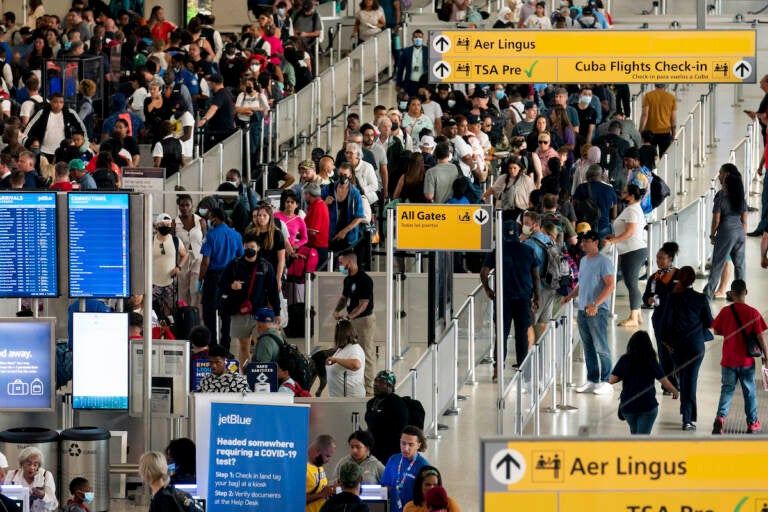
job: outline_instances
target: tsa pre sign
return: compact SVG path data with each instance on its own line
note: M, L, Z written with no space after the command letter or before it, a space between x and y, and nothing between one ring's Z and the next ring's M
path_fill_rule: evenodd
M211 403L208 487L208 512L250 512L254 510L276 512L291 510L303 510L305 506L306 456L308 445L309 407L298 405L268 405L245 403Z
M768 448L768 440L752 439L710 439L699 441L676 438L645 440L621 440L595 439L586 441L565 439L554 440L538 439L495 440L481 441L482 475L481 498L484 510L491 512L508 510L512 507L534 509L538 512L564 512L588 510L612 510L626 512L685 512L710 511L761 512L768 503L765 473L761 471Z
M396 213L397 217L397 231L396 246L398 250L471 251L488 251L492 249L492 207L488 205L398 204Z

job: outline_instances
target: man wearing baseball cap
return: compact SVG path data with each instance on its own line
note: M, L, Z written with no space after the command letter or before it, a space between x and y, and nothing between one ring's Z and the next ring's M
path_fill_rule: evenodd
M92 176L85 169L85 164L83 160L79 158L71 160L68 165L70 170L70 174L73 179L79 186L79 190L96 190L97 186Z
M408 423L408 410L404 400L395 393L396 378L392 371L383 370L378 372L374 380L374 396L367 402L365 420L369 430L375 439L375 443L371 450L371 454L381 461L388 460L390 456L400 453L400 439L401 433Z
M578 326L584 349L584 353L587 370L587 381L575 390L579 393L592 393L600 395L613 393L613 388L608 382L612 368L612 359L608 339L608 319L610 312L611 295L615 285L612 260L599 252L600 236L597 231L591 230L579 236L580 244L584 253L579 266L579 282L571 293L561 300L564 305L578 295Z
M166 213L160 213L155 220L155 234L153 238L152 257L153 255L152 278L153 287L152 294L153 308L160 319L167 318L170 314L173 306L174 290L174 280L186 262L188 253L184 245L179 243L179 239L173 234L172 217Z
M251 360L254 362L277 362L280 350L280 346L286 343L281 334L277 331L275 322L276 318L273 310L269 308L259 308L255 315L256 325L256 329L258 337Z

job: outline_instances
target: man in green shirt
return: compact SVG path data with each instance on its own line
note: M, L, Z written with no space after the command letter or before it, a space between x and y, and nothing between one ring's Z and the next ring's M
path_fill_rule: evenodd
M274 312L268 308L262 308L256 311L256 328L258 335L256 345L253 351L252 358L252 362L277 362L281 346L286 343L282 336L276 328Z

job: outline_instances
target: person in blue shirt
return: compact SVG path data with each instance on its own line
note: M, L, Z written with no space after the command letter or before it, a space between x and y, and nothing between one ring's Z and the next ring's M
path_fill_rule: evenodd
M616 217L617 211L617 198L615 190L611 185L601 182L603 171L602 167L598 164L593 164L588 167L586 174L586 182L579 185L574 192L573 197L574 207L577 207L579 201L586 201L590 196L600 209L600 216L597 222L597 226L591 225L592 229L597 231L602 239L608 234L612 234L612 229L611 220ZM579 221L585 221L590 222L587 219L579 218Z
M400 454L391 455L385 467L380 484L389 488L390 512L402 512L404 505L413 500L416 477L423 466L431 465L421 453L427 450L427 440L422 431L417 427L409 425L403 429L400 440Z
M186 67L187 58L185 54L181 53L178 53L172 56L172 63L175 74L175 83L185 85L194 102L200 94L200 88L197 76Z
M629 174L628 178L627 185L635 185L639 188L642 195L640 201L640 205L644 214L647 215L651 213L653 209L651 202L650 186L653 179L651 171L640 164L639 156L639 152L637 148L629 148L625 153L623 158L624 166L627 170Z
M541 231L541 215L534 211L526 211L522 218L523 244L531 248L534 252L540 278L546 275L547 255L547 250L554 242L547 234ZM557 294L556 289L541 285L540 306L534 314L534 339L538 339L545 329L552 315Z
M470 204L466 194L468 187L467 181L462 179L460 180L456 179L453 183L453 196L446 201L446 204Z
M514 320L516 360L516 366L522 364L528 352L529 345L528 332L532 319L530 314L538 309L540 301L540 274L534 251L519 241L515 220L504 221L502 249L503 272L502 276L503 310L503 358L506 359L507 349L506 343L511 329L511 325ZM492 251L486 255L480 275L481 282L490 300L496 300L495 291L490 287L488 277L491 270L495 268L495 255ZM495 382L497 375L497 367L495 364L493 378ZM496 348L492 353L496 354Z
M221 321L221 332L219 338L215 331L219 282L222 274L228 264L237 257L243 256L244 252L241 235L225 223L226 216L222 208L212 208L207 215L209 227L208 231L203 241L200 252L203 257L201 262L199 275L198 288L202 294L201 303L203 310L203 322L212 332L212 345L217 343L223 346L229 351L230 343L230 315L225 311L220 311Z
M338 170L338 181L335 186L330 187L326 202L330 202L328 208L330 221L329 242L331 250L340 251L355 246L360 238L360 230L359 226L365 219L361 194L359 190L353 183L354 174L350 163L343 163Z

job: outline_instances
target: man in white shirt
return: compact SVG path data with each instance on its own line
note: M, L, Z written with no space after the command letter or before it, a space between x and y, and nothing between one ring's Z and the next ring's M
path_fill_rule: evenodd
M432 121L434 128L434 133L437 134L441 133L442 129L441 119L443 114L443 111L439 103L431 100L431 93L429 89L426 85L419 86L418 94L422 104L422 112ZM414 134L414 138L418 136L418 134Z
M543 0L536 3L534 15L529 16L525 23L525 27L531 29L552 29L551 20L546 14L546 4Z
M473 163L473 154L472 149L462 137L458 135L458 124L457 119L449 119L444 125L444 134L449 140L452 149L453 159L457 160L463 175L472 179L471 166Z
M370 204L374 204L378 199L378 180L375 172L371 164L362 160L362 149L357 143L350 143L346 145L345 152L346 161L352 165L358 183L358 187L368 200Z
M174 128L173 135L180 140L182 147L182 154L187 161L191 161L193 157L193 134L195 121L194 118L190 112L186 110L182 110L171 117L171 122Z
M27 124L35 112L35 108L42 106L44 99L39 95L40 80L34 73L25 81L25 87L29 95L29 99L23 102L21 106L19 115L21 122L21 128L23 129Z

